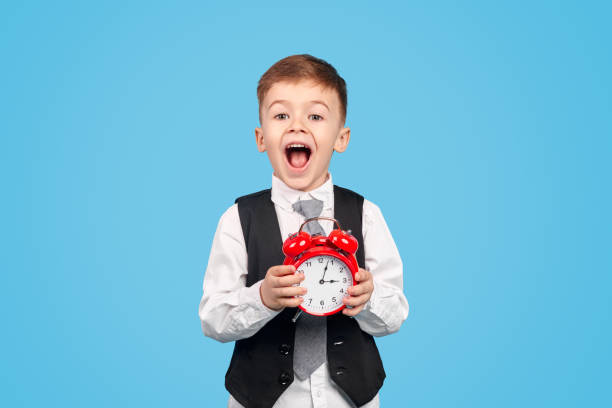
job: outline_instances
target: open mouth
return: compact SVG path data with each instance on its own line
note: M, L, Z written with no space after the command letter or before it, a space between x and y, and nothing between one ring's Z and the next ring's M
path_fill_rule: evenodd
M303 144L294 143L292 144L288 144L285 149L286 158L290 166L296 169L302 170L306 167L309 161L311 154L311 150L308 146Z

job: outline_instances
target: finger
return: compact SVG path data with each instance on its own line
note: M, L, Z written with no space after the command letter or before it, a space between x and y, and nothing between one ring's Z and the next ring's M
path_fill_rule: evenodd
M359 267L359 271L355 274L355 280L361 283L372 279L372 274L367 270Z
M296 270L294 265L279 265L269 268L269 269L267 273L273 276L277 277L284 276L289 274L293 274Z
M364 307L364 305L362 305L357 307L351 308L347 308L343 309L343 314L351 317L356 315L362 311Z
M298 273L291 275L287 275L277 278L277 279L276 283L278 287L286 287L298 284L303 281L305 277L303 273Z
M274 287L283 286L279 282L280 277L292 274L295 272L295 267L292 265L277 265L279 266L274 266L269 269L266 275L266 279L270 282L270 287Z
M284 307L296 307L300 305L303 301L303 298L297 297L293 297L289 298L283 298L279 299L279 303Z
M351 296L343 298L343 303L346 305L356 307L362 305L364 305L369 300L370 296L369 294L362 294L364 295L356 296Z
M282 287L273 289L273 291L274 295L278 298L289 297L300 296L304 295L307 291L306 288L300 287L288 286L290 287Z
M358 296L363 294L370 293L373 291L373 285L369 282L365 282L348 288L348 293L352 296Z

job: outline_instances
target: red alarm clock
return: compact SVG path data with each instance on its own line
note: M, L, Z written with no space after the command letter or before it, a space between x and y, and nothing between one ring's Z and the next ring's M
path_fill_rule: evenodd
M355 256L358 246L358 241L348 232L342 230L337 220L324 217L316 217L304 221L297 233L293 234L284 242L282 250L286 257L283 265L294 265L297 273L304 273L305 279L297 286L306 287L307 291L299 308L310 315L325 316L340 312L345 306L342 300L348 294L347 289L355 283L355 275L358 271L358 264ZM317 220L326 220L333 221L337 227L326 237L322 235L311 235L301 229L308 223Z

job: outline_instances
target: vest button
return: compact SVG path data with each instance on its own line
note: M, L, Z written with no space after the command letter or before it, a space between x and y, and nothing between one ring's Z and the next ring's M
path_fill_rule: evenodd
M282 386L289 384L289 383L291 379L290 375L286 372L282 372L279 377L278 381Z
M342 346L340 345L344 344L344 337L338 337L333 340L333 345L336 346Z
M289 354L291 349L291 345L287 344L281 344L279 348L279 351L281 355L285 356Z
M345 374L346 368L344 367L338 367L335 372L336 376L341 376Z

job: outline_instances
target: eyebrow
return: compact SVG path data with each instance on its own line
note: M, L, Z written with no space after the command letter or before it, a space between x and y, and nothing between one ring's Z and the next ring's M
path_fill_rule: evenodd
M277 103L290 103L289 101L285 100L276 100L274 101L268 105L267 109L269 110L272 106L273 105ZM312 104L321 104L325 106L325 109L326 107L328 111L330 110L327 104L324 102L320 100L314 100L309 102Z

